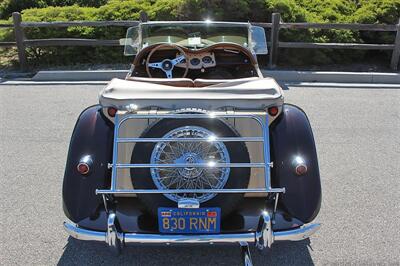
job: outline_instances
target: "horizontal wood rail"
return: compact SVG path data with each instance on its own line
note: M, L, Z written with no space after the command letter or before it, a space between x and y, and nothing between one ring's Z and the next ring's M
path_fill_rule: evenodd
M295 48L318 49L322 48L339 49L350 49L371 50L393 50L395 46L392 44L370 44L348 43L316 43L294 42L279 42L279 47L282 48Z
M16 46L16 42L0 42L0 47L15 47Z
M283 23L279 13L272 13L272 23L255 22L251 24L270 29L269 56L269 67L274 68L278 60L278 54L279 48L318 49L346 49L369 50L393 50L390 65L392 70L397 70L399 66L400 48L400 19L397 25L375 24L360 24L338 23ZM0 42L0 48L9 47L17 47L18 51L19 62L22 70L28 69L25 48L30 47L63 46L120 46L119 40L86 39L76 38L29 39L25 38L24 29L29 28L81 27L105 27L109 26L130 27L139 25L140 21L79 21L57 22L23 22L20 13L16 12L13 15L13 24L0 24L0 28L13 28L15 35L15 42ZM373 31L378 32L396 32L395 42L392 44L374 44L352 43L318 43L296 42L283 42L279 41L279 30L284 29L296 30L299 29L312 29L333 30ZM147 15L141 12L141 21L147 21Z
M113 26L117 26L128 27L137 26L139 23L139 21L73 21L69 22L25 22L21 23L22 28L39 27L71 27L75 26L88 27L94 27Z
M25 40L24 43L25 46L39 47L52 46L120 46L119 40L111 40L89 39L67 38L55 38L51 39L35 39Z
M12 24L0 24L0 28L12 28L15 26Z

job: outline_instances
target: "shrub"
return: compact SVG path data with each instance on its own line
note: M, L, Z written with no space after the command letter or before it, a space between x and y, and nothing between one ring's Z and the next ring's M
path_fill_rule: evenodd
M11 10L19 10L23 8L27 8L22 12L24 21L63 21L86 20L137 20L141 11L147 11L150 20L201 20L208 18L215 20L234 21L268 21L273 12L280 12L283 22L327 22L388 23L392 24L397 23L400 13L400 0L251 0L99 0L40 0L36 1L22 0L4 0L0 5L0 16L10 14ZM76 62L94 63L103 62L126 62L122 55L122 47L42 47L28 50L30 62L46 62L46 64L64 64ZM307 30L281 30L280 37L281 41L333 42L394 43L394 33L372 32L363 32L343 30L326 30L311 29ZM122 27L70 27L68 28L33 28L25 30L28 38L59 38L118 39L124 37L126 28ZM361 58L366 55L366 51L313 50L309 51L303 49L301 54L295 50L282 49L281 54L284 61L295 64L320 63L333 63L350 61L356 58ZM11 30L0 30L0 39L7 40L14 38ZM47 5L57 5L57 7L47 7Z
M75 4L80 6L87 7L98 7L106 3L108 0L34 0L36 1L28 0L3 0L0 4L0 19L6 19L11 16L12 12L20 12L23 10L31 8L43 8L49 6L70 6Z

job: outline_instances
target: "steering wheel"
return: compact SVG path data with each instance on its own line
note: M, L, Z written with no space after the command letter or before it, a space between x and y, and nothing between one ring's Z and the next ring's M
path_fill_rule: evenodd
M182 63L184 60L186 64L186 68L182 78L186 77L187 74L189 69L189 61L187 55L182 48L174 44L164 43L166 44L161 44L152 49L152 51L148 54L146 62L146 71L149 77L152 78L153 76L151 75L150 68L154 68L161 69L165 74L168 79L170 79L173 77L172 72L175 66L176 65ZM163 61L150 63L151 58L154 53L163 48L171 48L175 49L179 51L180 55L174 59L164 59Z

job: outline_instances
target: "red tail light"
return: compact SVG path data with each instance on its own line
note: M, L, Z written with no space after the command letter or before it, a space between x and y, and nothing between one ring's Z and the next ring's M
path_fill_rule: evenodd
M89 173L90 169L88 164L86 163L81 162L81 164L80 162L77 166L77 169L80 174L85 175Z
M84 155L80 160L77 166L77 170L80 174L85 175L89 174L89 173L91 170L91 166L93 165L93 161L90 155Z
M307 166L303 164L300 164L296 166L295 170L296 174L300 176L306 174L307 172Z
M107 110L108 115L111 117L115 117L116 113L117 113L117 109L113 107L109 107Z
M276 116L278 114L279 110L277 106L271 106L273 107L269 107L268 110L269 115L274 116Z

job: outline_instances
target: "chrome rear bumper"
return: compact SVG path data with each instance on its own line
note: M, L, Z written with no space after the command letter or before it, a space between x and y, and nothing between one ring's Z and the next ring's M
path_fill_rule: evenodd
M114 213L110 213L108 220L108 228L107 232L89 230L81 228L71 222L64 222L64 227L70 236L76 239L91 241L99 241L108 243L112 247L118 244L175 244L222 243L255 243L259 249L271 246L274 241L299 241L308 238L320 228L320 224L311 224L305 225L299 228L275 232L272 229L270 216L268 212L264 212L260 219L259 227L256 232L241 233L233 234L188 235L172 235L150 234L127 233L117 232L114 222L116 218Z

